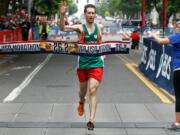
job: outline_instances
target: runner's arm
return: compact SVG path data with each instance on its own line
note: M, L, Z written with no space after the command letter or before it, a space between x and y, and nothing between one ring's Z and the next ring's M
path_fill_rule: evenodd
M98 26L102 37L103 30L104 28L103 24L99 24L99 26ZM106 55L102 55L104 60L108 57Z
M82 32L80 30L80 26L79 25L75 25L69 26L70 25L65 25L65 14L67 10L67 7L65 3L62 3L59 7L60 18L59 25L61 31L67 32L71 32L76 31L78 33Z
M101 32L102 35L104 27L103 24L99 24L99 28Z

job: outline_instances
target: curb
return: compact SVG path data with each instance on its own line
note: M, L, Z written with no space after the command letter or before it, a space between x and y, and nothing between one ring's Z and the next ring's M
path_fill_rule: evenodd
M84 122L44 122L22 121L19 121L15 122L0 122L0 128L86 128L86 123ZM98 128L167 128L170 123L166 122L96 122L95 127Z

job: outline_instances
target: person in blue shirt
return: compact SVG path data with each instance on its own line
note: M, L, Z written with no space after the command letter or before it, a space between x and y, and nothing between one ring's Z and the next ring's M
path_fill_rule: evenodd
M165 45L171 44L173 48L172 58L173 72L173 83L175 94L176 101L175 102L175 111L176 121L168 128L170 129L178 131L180 131L180 20L179 18L176 22L176 33L164 38L159 37L157 34L153 33L150 32L149 35L154 38L154 40L160 44Z

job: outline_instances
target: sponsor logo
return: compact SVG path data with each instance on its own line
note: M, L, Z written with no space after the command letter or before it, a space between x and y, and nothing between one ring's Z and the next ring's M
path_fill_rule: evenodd
M143 53L141 59L141 63L146 64L147 60L147 53L148 47L147 46L143 46Z
M146 66L146 70L151 69L153 72L155 69L156 55L156 50L152 49L151 49L149 54L149 58Z
M44 49L46 51L52 51L52 44L50 43L45 42L41 42L39 45L40 50L41 49Z
M1 45L0 50L2 52L28 52L39 51L39 44L37 43L19 43L17 44L9 44Z
M163 52L160 58L160 61L158 69L156 76L157 79L160 75L160 74L168 80L170 80L171 72L171 58L172 60L171 56L170 56L164 52L164 45L163 48Z

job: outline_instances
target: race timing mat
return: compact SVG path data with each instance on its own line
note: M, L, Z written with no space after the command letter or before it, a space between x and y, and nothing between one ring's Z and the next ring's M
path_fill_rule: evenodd
M93 43L89 43L81 44L76 42L56 41L51 40L47 40L45 41L36 41L20 42L0 43L0 54L23 54L42 53L52 53L61 54L80 55L93 56L111 54L125 54L129 53L130 48L130 44L131 45L129 41L111 41L103 42L99 44Z

